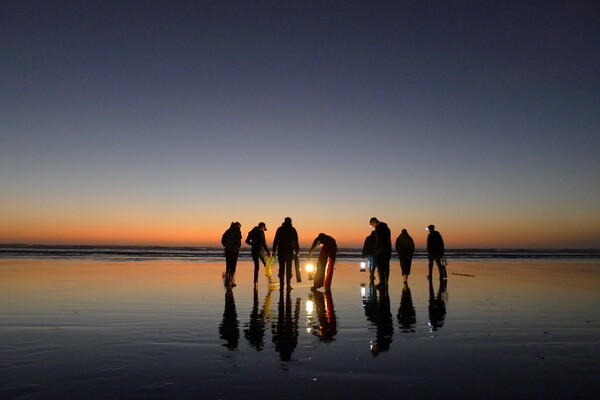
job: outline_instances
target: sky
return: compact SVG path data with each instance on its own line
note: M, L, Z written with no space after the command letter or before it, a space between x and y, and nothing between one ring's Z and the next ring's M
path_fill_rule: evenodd
M285 217L291 217L305 248L321 232L334 236L342 247L360 247L371 230L369 219L374 216L388 224L395 238L405 227L420 247L424 247L429 223L437 226L448 247L549 248L600 248L600 7L596 1L156 1L1 1L0 11L0 243L168 245L215 246L232 221L240 221L244 233L264 220L268 243Z

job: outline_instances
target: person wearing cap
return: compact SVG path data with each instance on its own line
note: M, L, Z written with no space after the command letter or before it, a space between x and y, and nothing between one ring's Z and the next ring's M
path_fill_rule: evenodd
M271 254L266 243L265 232L267 229L265 222L261 222L248 233L245 243L251 246L251 254L254 264L254 285L258 286L259 259L265 267L267 260L267 256L271 257ZM269 279L269 283L272 283L271 275L267 275Z
M374 257L379 277L379 282L378 287L383 288L387 287L389 279L390 269L390 262L392 250L391 237L391 232L387 224L378 220L377 218L373 217L370 220L370 224L375 230L376 240Z
M315 273L313 289L317 289L324 286L326 290L330 289L331 285L337 251L337 245L334 238L323 233L320 233L314 240L308 254L308 260L310 260L317 246L320 246L320 251Z
M286 217L281 225L276 232L272 249L273 249L273 253L277 253L279 261L279 268L280 290L283 290L284 284L287 284L287 291L292 290L291 284L292 272L292 266L294 258L299 252L298 234L296 230L292 225L292 220L290 217Z
M426 228L429 232L427 239L427 247L429 264L428 265L429 270L428 279L432 278L433 261L434 263L434 260L437 265L439 271L440 279L447 279L447 275L446 268L441 259L444 257L444 242L442 237L440 233L436 231L434 225L430 225Z
M224 276L224 283L226 287L230 288L235 286L235 275L241 242L242 237L241 232L241 223L237 222L232 222L229 229L224 232L221 242L224 247L224 253L226 260L226 270Z

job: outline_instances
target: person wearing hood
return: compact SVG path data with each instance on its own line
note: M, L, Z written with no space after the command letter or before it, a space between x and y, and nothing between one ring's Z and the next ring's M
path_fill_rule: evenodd
M324 286L326 290L330 289L331 285L337 251L337 245L334 238L323 233L320 233L314 240L308 254L308 260L310 260L317 246L320 246L320 251L317 263L313 289L317 289Z
M414 254L415 246L414 242L412 238L408 233L406 229L402 229L401 233L396 240L395 246L398 254L399 259L403 277L403 282L406 283L411 270L412 260Z
M387 287L389 279L390 270L391 248L392 250L391 239L391 232L387 224L378 220L378 219L374 217L370 219L370 225L375 229L376 239L375 251L374 255L379 278L379 282L378 286L381 288Z
M254 264L254 285L258 286L259 259L265 267L268 258L271 254L267 246L264 232L268 230L264 222L261 222L248 233L245 243L251 246L251 254ZM271 284L271 276L268 274L269 281Z
M292 220L290 217L286 217L281 225L276 232L273 245L273 252L277 253L279 261L279 268L280 290L283 290L284 284L287 284L287 290L291 290L292 267L294 258L299 252L298 234L296 230L292 225Z
M235 286L235 275L237 263L241 246L241 241L242 237L241 230L241 223L237 222L232 222L229 229L224 232L221 242L224 247L224 253L226 260L226 270L224 276L224 283L226 287L230 288Z

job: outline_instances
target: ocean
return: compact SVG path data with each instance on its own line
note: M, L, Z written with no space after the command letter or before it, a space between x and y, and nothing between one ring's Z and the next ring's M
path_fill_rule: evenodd
M56 259L79 258L109 261L144 260L155 260L166 259L196 261L223 261L223 248L212 247L141 246L89 245L36 245L10 244L8 245L0 245L0 259L21 258L49 258ZM446 249L447 260L508 259L518 260L523 259L558 259L562 260L575 259L600 259L600 249L481 249ZM344 260L356 260L361 259L361 249L355 248L339 248L337 259ZM425 249L416 249L414 259L425 259L427 255ZM250 251L246 248L242 248L240 255L240 260L250 260ZM301 255L307 255L308 249L301 249Z

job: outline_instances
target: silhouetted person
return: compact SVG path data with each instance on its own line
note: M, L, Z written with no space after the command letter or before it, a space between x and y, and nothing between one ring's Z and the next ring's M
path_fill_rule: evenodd
M280 359L284 361L290 361L292 354L298 343L298 326L301 304L301 299L297 297L293 311L292 309L291 295L289 291L286 292L284 302L284 292L280 291L279 298L277 323L272 325L273 342L276 350L280 355Z
M319 338L320 341L328 343L334 341L337 333L337 319L335 313L331 290L325 290L325 292L315 291L309 294L313 299L317 317L317 321L311 324L311 333Z
M258 285L259 263L259 259L262 263L266 267L267 256L271 257L271 254L266 243L265 232L267 229L265 222L261 222L249 232L245 241L245 243L251 246L251 254L254 264L254 286ZM272 279L270 274L267 274L270 283L272 283Z
M370 282L374 282L375 276L375 257L374 257L376 242L376 233L374 229L370 235L365 238L361 257L367 260L370 276Z
M446 312L446 306L445 299L446 295L447 281L443 280L440 280L437 296L434 292L432 280L429 280L429 307L428 307L430 323L430 330L435 331L443 326L445 320Z
M245 326L244 333L246 338L252 347L259 351L263 350L264 346L264 334L266 330L266 323L269 319L271 298L272 293L275 289L271 287L264 301L263 308L259 310L258 292L258 288L254 286L253 301L253 306L250 316L250 320Z
M398 321L403 332L415 332L414 327L416 323L416 312L413 303L410 288L406 282L403 287L400 304L397 317L398 317Z
M308 254L308 260L310 260L317 246L320 246L320 250L316 268L316 272L314 278L314 283L313 288L316 289L324 286L328 290L331 286L337 252L337 245L334 238L323 233L320 233L314 240Z
M380 221L374 217L370 219L370 225L375 228L376 241L374 254L376 267L379 275L379 285L386 286L388 285L390 270L391 248L392 250L391 239L391 232L386 223Z
M389 295L387 286L379 286L379 297L373 284L371 284L367 293L367 295L363 301L363 305L367 319L370 322L376 327L376 339L371 341L371 352L375 357L380 353L388 351L392 341L393 333L393 319L391 311Z
M222 322L219 327L220 338L226 341L226 343L222 345L231 350L238 348L239 337L240 335L235 302L233 292L231 288L227 288L225 295L225 305Z
M414 254L415 246L414 242L412 238L408 233L406 229L402 229L401 233L396 240L395 246L398 254L403 277L404 284L406 283L411 271L412 259Z
M232 222L230 228L224 232L221 242L224 247L224 253L226 260L226 269L224 277L224 283L226 287L235 287L235 275L238 258L241 245L241 241L242 237L241 232L241 224L238 222Z
M434 260L437 265L439 271L440 279L447 279L447 275L446 268L442 261L444 254L444 242L440 233L436 231L434 225L429 225L427 229L428 229L429 233L427 239L427 247L429 264L428 265L429 270L428 279L432 278L433 261L434 263Z
M279 268L280 290L283 290L284 284L287 284L287 289L291 291L292 266L295 255L299 254L299 250L298 235L296 230L292 225L292 221L290 217L286 217L281 226L277 229L274 240L273 247L273 252L277 252L279 263Z

